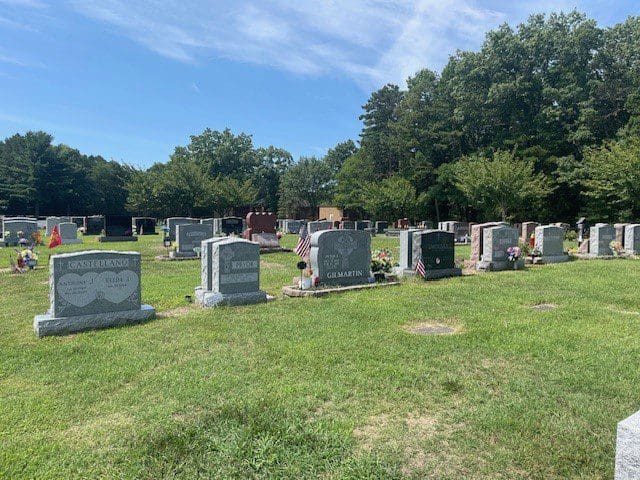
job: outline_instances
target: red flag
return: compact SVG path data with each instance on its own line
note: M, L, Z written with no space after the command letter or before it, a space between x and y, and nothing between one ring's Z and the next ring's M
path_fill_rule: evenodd
M58 230L58 226L56 225L55 225L52 232L49 243L48 248L54 248L62 244L61 238Z

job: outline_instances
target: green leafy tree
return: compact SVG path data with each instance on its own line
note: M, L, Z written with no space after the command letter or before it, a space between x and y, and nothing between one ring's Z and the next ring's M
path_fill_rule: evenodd
M603 221L634 221L640 218L640 138L637 137L609 143L599 148L590 149L585 156L585 165L587 174L584 184L586 188L584 193L588 201L588 210L592 219Z
M533 161L516 158L513 154L503 151L498 151L490 158L476 155L463 159L456 164L456 185L467 198L469 202L488 216L499 215L502 220L512 219L519 215L535 215L536 211L552 190L547 179L542 174L534 172Z
M284 174L280 186L280 199L279 210L282 215L293 218L303 218L314 214L318 206L329 201L332 197L334 185L331 169L325 162L314 157L303 157Z
M380 219L391 221L401 218L414 218L418 207L418 200L415 188L409 181L397 175L393 175L378 182L372 182L366 185L363 190L363 205L366 212L376 219Z

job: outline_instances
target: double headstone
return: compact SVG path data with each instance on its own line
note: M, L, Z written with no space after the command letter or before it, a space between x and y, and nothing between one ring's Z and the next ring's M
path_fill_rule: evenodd
M311 235L311 248L310 259L314 282L323 285L345 286L350 285L364 284L368 283L371 277L371 236L366 232L358 230L333 230L320 230Z
M625 233L624 248L626 252L631 254L636 255L640 254L640 224L630 224L625 227Z
M439 230L414 231L412 242L413 258L415 263L422 259L425 271L424 278L429 279L441 278L462 275L462 269L455 267L455 240L453 232L447 232Z
M569 256L565 253L563 244L564 240L565 232L563 228L555 225L536 226L534 233L535 237L535 249L539 252L539 256L534 257L534 263L557 263L569 261Z
M176 226L176 250L170 253L171 258L194 258L198 256L196 249L200 248L203 241L212 237L213 237L213 226L205 224L180 224Z
M480 260L475 267L479 270L496 271L523 268L525 259L521 257L514 261L509 261L509 248L518 246L519 232L516 228L504 225L499 225L483 229L483 240L482 255Z
M36 335L40 337L139 322L152 318L156 312L150 305L141 305L141 255L137 252L97 251L86 251L54 255L50 256L50 307L48 313L34 317L34 328Z
M176 241L176 227L179 225L195 224L199 224L201 222L197 219L188 217L170 217L165 220L165 225L168 229L168 236L171 241Z
M78 238L78 228L76 223L70 222L63 222L59 224L59 232L62 244L65 245L78 244L82 244L82 239Z
M138 241L137 237L133 236L132 216L128 215L105 215L104 220L104 228L105 234L96 238L100 242L113 242Z
M35 218L21 217L5 217L2 221L2 235L3 241L6 246L14 246L19 244L21 238L25 239L28 243L33 243L33 234L37 232L38 230L37 220Z
M136 235L156 235L156 219L151 217L133 217L132 222L132 226Z
M595 226L590 228L589 241L589 252L590 256L601 257L613 256L613 252L611 248L611 242L615 241L616 237L616 231L614 227L608 224L603 223L599 223Z
M51 216L46 218L46 235L49 236L52 234L54 227L58 227L59 229L59 224L65 222L70 222L72 218L68 217Z
M205 307L212 307L220 305L241 305L265 302L267 298L266 292L260 290L259 284L260 262L260 249L257 243L238 238L218 237L203 241L201 245L202 250L201 263L201 285L194 290L197 303Z

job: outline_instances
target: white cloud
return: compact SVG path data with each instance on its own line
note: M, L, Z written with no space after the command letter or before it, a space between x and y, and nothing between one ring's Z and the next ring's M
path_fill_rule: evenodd
M505 21L522 20L527 14L549 8L549 0L506 3L497 1L498 7L489 8L489 0L302 0L239 0L235 2L215 0L69 0L73 8L86 16L111 27L159 54L182 62L197 63L213 56L244 62L270 66L298 74L318 75L327 74L347 75L365 88L375 87L387 82L401 83L420 68L440 69L457 49L478 48L486 31ZM38 0L0 0L29 3Z

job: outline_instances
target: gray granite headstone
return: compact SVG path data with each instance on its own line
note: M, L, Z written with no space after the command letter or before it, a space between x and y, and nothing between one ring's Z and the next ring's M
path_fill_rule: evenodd
M65 245L78 244L82 244L82 239L78 238L78 234L77 231L78 229L76 224L71 222L63 222L59 224L59 232L62 244Z
M308 230L309 234L312 234L316 232L321 231L332 229L333 225L333 222L329 221L311 221L313 222L308 222Z
M410 274L415 270L417 258L414 258L413 241L413 234L422 231L421 229L406 229L408 230L403 230L399 233L400 241L399 270L399 274Z
M37 220L24 217L5 217L2 222L3 237L4 243L8 246L16 246L21 238L26 239L28 243L33 243L32 234L38 231Z
M519 229L503 225L499 225L489 228L485 228L483 232L483 250L482 257L475 268L482 270L498 271L507 269L522 268L525 259L521 258L515 262L508 261L508 249L511 247L517 247L519 238Z
M213 236L213 225L201 224L197 224L180 224L176 225L176 247L175 256L184 258L187 257L196 257L197 253L193 249L197 247L201 247L201 242Z
M616 231L614 227L608 224L603 223L599 223L595 226L590 228L589 247L590 256L612 256L613 252L610 246L611 242L616 240Z
M50 256L50 308L47 314L36 316L34 320L34 331L39 337L139 322L155 316L155 311L151 306L141 304L141 257L139 252L96 251L98 250L54 255Z
M369 233L358 230L323 230L315 233L311 236L311 248L310 259L313 272L313 278L318 280L320 284L331 285L351 285L368 283L371 276L371 237Z
M198 219L186 217L170 217L165 220L165 224L169 229L169 237L171 241L176 241L176 227L179 225L198 224L200 223Z
M626 419L618 423L617 430L617 435L615 465L615 480L636 480L640 479L640 410Z
M539 260L542 263L556 263L565 262L569 260L568 256L564 251L563 241L564 242L565 233L564 228L554 225L535 226L534 237L535 235L535 249L539 251L540 255Z
M625 238L624 245L625 251L631 254L636 255L640 254L640 224L630 224L625 227Z
M259 288L260 252L258 244L243 239L222 237L209 239L202 242L201 275L201 286L195 289L196 302L205 307L212 307L220 305L241 305L265 302L267 298L266 293Z
M70 222L72 218L68 217L65 217L51 216L46 218L46 235L49 236L52 234L54 226L58 226L59 229L59 224L65 222Z
M422 258L425 269L425 278L430 279L440 278L454 276L459 276L463 273L460 268L456 268L455 263L455 242L454 233L438 230L415 231L412 235L413 262L417 264L419 258Z
M300 230L305 222L304 220L287 220L285 223L284 230L285 228L285 233L292 234L297 234L301 231Z

